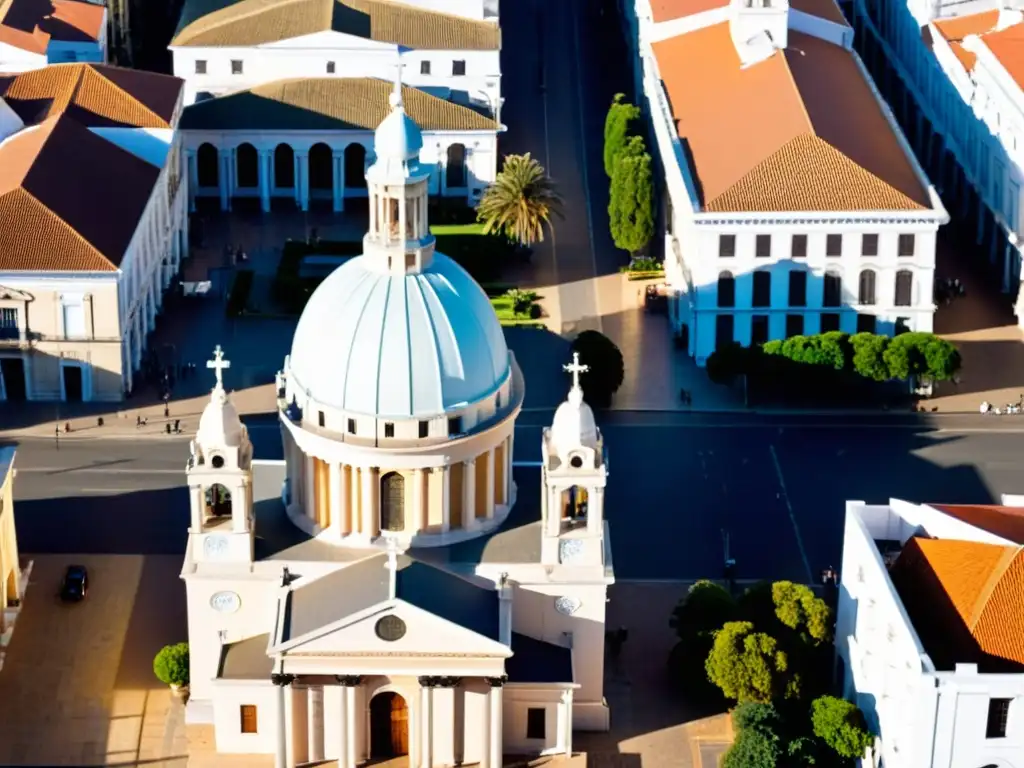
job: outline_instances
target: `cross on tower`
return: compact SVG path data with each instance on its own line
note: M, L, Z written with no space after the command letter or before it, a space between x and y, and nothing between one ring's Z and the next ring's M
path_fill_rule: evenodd
M223 370L230 368L230 361L223 359L223 352L221 346L217 345L214 351L214 359L207 362L207 369L215 369L216 383L216 389L223 389Z
M589 366L580 364L579 359L579 352L573 352L573 361L571 364L563 365L564 370L573 374L573 389L577 390L581 389L580 384L579 375L590 370Z
M396 67L396 78L392 98L393 106L397 107L402 105L402 74L405 66L402 60L403 46L397 46L396 51L397 60Z

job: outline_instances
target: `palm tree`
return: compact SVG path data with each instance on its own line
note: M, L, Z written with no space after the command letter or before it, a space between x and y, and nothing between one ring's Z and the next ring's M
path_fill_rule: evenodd
M524 155L509 155L505 157L503 169L499 172L496 181L486 189L477 207L477 220L484 223L484 234L499 233L525 246L544 240L544 226L551 227L552 215L564 220L561 199L543 167L528 153Z

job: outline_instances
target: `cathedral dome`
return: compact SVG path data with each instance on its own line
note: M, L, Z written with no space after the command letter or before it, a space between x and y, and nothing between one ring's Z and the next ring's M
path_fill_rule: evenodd
M197 442L201 445L208 446L238 447L242 444L243 434L243 427L237 410L221 389L219 393L215 390L210 402L206 405L201 415L196 437Z
M510 360L503 332L486 294L464 269L448 257L437 252L422 271L404 273L382 272L369 254L351 260L333 272L313 293L303 312L294 335L290 358L290 371L294 386L318 403L352 413L399 418L432 417L485 398L497 390L510 373Z

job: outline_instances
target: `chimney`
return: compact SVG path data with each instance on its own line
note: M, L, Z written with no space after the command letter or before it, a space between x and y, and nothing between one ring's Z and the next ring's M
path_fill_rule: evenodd
M788 28L789 0L730 0L730 28L731 36L743 67L750 66L768 58L777 50L784 50L788 44Z

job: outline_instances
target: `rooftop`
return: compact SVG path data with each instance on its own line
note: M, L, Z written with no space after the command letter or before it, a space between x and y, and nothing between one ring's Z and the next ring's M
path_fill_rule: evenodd
M926 650L938 669L952 670L957 663L977 663L982 672L1024 671L1024 548L950 539L935 539L916 536L909 539L890 571L890 577Z
M416 49L437 50L499 50L501 38L499 26L492 22L469 19L451 14L426 10L390 0L185 0L178 28L170 46L252 46L292 39L317 33L332 31L374 41Z
M965 505L931 504L930 506L963 522L981 529L1019 545L1024 545L1024 508L998 505Z
M787 48L743 69L726 21L657 42L652 46L681 140L689 150L691 169L704 210L717 212L866 211L930 210L930 196L882 109L881 105L852 52L830 42L790 29Z
M730 0L650 0L653 21L657 23L666 22L699 14L708 11L727 8ZM850 25L834 0L790 0L790 8L843 26Z
M105 15L105 6L84 0L0 0L0 43L45 56L50 40L72 43L98 41L102 34Z
M1000 13L997 9L980 13L938 20L933 22L936 29L949 46L966 71L970 72L973 68L977 56L963 47L963 40L970 35L981 35L995 29L999 19ZM929 26L925 26L922 31L927 43L930 36Z
M391 112L389 97L395 87L389 82L373 78L330 78L325 77L281 80L194 104L183 111L180 128L196 130L374 130ZM438 97L413 87L403 87L403 105L410 116L423 131L494 131L500 127L494 120L470 108Z

